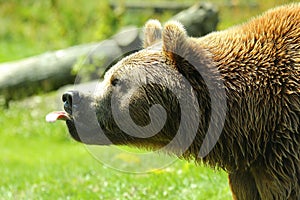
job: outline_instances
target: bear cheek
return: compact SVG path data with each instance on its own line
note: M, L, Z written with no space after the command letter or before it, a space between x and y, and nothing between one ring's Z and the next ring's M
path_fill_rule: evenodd
M151 120L149 116L149 110L151 106L145 99L147 98L140 98L134 97L136 98L132 98L130 104L129 109L129 113L131 118L136 125L141 126L141 127L146 126L150 123L151 123Z
M95 110L98 122L101 128L105 133L109 134L113 131L113 127L115 127L115 125L112 114L111 105L111 94L109 93L107 93L99 97L96 98L94 103L95 107Z

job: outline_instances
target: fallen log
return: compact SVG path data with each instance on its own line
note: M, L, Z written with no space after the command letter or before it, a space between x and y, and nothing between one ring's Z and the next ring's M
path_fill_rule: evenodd
M103 68L103 72L105 69L105 63L109 63L117 56L121 55L121 51L115 42L110 40L99 43L86 44L72 47L65 49L47 53L25 59L15 62L11 62L0 64L0 96L2 104L7 107L10 100L16 100L41 92L47 92L58 88L66 84L74 83L75 75L71 73L73 66L78 60L79 58L89 54L95 60L98 58L102 60ZM93 55L89 53L93 51Z
M215 30L219 21L218 12L217 8L213 5L209 3L196 3L191 7L179 13L172 17L173 20L176 20L182 23L186 29L187 32L189 36L195 37L199 37L207 34Z

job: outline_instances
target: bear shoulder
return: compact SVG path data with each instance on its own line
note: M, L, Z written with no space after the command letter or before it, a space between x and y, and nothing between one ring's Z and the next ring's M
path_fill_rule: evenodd
M218 65L219 70L226 75L227 80L232 81L237 78L237 75L242 75L243 79L241 82L247 83L248 85L252 84L253 87L259 87L267 82L271 85L285 85L283 76L294 74L300 74L300 69L299 65L300 57L300 33L299 29L300 25L300 3L296 3L288 5L277 7L266 12L260 16L254 18L244 24L238 25L223 31L217 31L200 38L194 39L201 47L211 52L212 58ZM288 92L299 92L299 80L297 85ZM280 80L275 77L281 76ZM246 87L244 84L239 86Z

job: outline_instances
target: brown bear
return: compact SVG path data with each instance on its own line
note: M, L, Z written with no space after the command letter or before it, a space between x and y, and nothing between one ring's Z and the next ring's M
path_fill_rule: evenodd
M86 144L107 145L111 144L128 145L150 149L163 149L185 159L191 159L224 169L229 175L229 180L234 199L300 199L300 3L295 3L270 10L244 24L222 31L212 33L200 38L188 37L182 25L177 22L169 22L162 27L158 21L150 20L145 27L144 49L121 60L106 73L104 79L93 95L84 95L75 91L66 92L63 97L65 111L53 113L48 116L48 121L65 120L73 138Z

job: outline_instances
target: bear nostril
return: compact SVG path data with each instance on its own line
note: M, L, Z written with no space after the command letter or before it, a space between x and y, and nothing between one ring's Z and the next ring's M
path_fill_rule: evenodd
M77 98L78 100L79 96L77 91L69 91L65 93L62 96L62 100L64 104L64 107L65 111L69 113L70 114L72 114L72 108L74 101L74 97L75 99Z
M64 104L68 104L68 105L72 106L72 93L70 92L68 92L64 94L63 93L62 100L64 103Z

